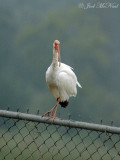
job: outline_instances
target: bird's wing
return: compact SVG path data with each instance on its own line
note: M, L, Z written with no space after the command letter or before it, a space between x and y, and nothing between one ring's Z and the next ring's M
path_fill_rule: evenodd
M63 95L65 95L67 98L65 99L68 99L68 97L72 96L76 96L77 92L76 84L77 85L79 86L79 84L77 81L77 78L75 74L71 69L72 68L62 63L60 68L61 68L59 73L58 76L58 80L57 80L59 91L61 91Z
M77 81L77 83L78 87L82 88L81 84Z
M61 67L62 69L61 70L67 73L72 77L73 77L73 79L77 82L75 83L79 86L78 87L82 88L81 84L77 81L77 78L75 74L72 70L75 70L73 68L63 63L61 63Z
M65 67L63 68L68 68L72 70L74 70L72 67L63 63L61 63L62 68ZM59 62L58 63L59 65Z
M67 73L63 71L64 72L60 72L58 76L58 88L63 101L66 100L68 100L70 96L76 96L77 92L76 83L75 79Z

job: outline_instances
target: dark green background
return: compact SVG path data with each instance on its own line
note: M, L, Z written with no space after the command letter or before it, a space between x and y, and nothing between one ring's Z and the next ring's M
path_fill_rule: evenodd
M71 98L69 107L65 109L59 107L59 111L62 117L67 118L69 112L72 116L71 119L87 121L93 120L92 121L98 124L102 118L104 123L110 124L111 120L114 120L115 124L120 124L120 118L120 60L120 6L116 9L81 9L78 7L82 0L57 1L53 0L9 0L0 0L0 109L5 109L9 106L13 111L20 107L20 111L25 112L28 107L31 113L36 113L37 109L39 109L41 115L49 109L54 106L56 102L50 93L46 85L45 78L45 73L52 60L53 40L58 39L61 43L60 49L62 62L67 64L74 68L74 70L83 88L78 90L78 94L76 98ZM97 1L91 1L91 3L97 3Z

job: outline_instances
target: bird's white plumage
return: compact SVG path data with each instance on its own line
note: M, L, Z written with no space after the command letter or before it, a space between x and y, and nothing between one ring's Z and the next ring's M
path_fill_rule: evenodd
M60 68L59 65L54 66L53 63L52 63L50 67L48 69L46 73L46 81L49 88L51 92L55 98L56 99L60 97L62 103L62 101L64 101L68 100L70 96L76 96L77 92L77 84L80 88L81 86L77 80L77 78L74 72L73 72L71 67L63 63L62 62Z
M52 63L48 69L47 68L46 75L46 80L48 87L50 90L52 94L55 97L56 101L59 97L60 99L60 101L63 102L68 100L70 96L76 96L77 92L77 86L82 88L80 84L77 80L77 78L75 74L72 70L73 68L65 64L60 62L60 60L58 64L58 54L59 56L59 60L61 59L60 57L60 53L59 48L60 42L57 40L55 40L53 44L53 59Z

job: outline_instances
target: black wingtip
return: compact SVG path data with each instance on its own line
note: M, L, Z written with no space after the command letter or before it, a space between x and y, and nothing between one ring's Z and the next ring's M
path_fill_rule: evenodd
M68 106L69 102L67 100L63 102L59 102L59 104L62 106L60 107L66 108ZM58 98L57 99L58 101Z

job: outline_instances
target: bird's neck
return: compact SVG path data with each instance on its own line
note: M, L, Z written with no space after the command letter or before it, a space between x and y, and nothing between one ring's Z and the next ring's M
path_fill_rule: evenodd
M52 62L53 66L58 66L58 53L54 48L53 51L53 61Z

